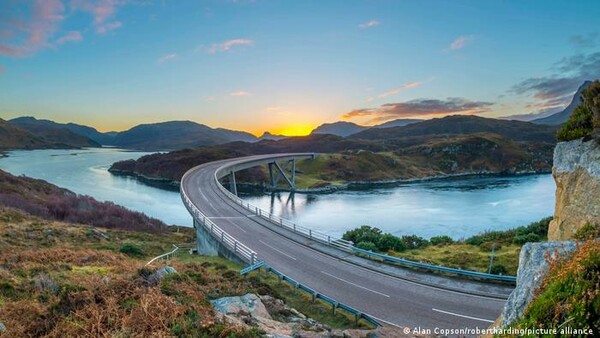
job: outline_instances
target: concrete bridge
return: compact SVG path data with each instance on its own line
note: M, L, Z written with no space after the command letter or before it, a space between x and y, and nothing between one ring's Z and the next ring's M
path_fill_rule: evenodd
M235 172L255 166L269 164L271 184L276 184L279 176L294 189L295 161L299 159L314 158L313 154L297 154L282 154L260 155L217 161L203 164L189 170L183 177L181 183L181 194L185 205L192 215L197 235L198 249L201 254L220 255L247 265L256 263L259 259L284 274L322 294L333 298L388 324L405 327L438 328L454 329L459 328L487 328L499 315L506 298L512 289L510 285L492 284L473 280L423 272L382 263L354 255L349 249L350 243L299 226L246 203L236 196ZM229 177L230 192L221 185L220 180ZM280 163L291 163L291 172L287 174Z

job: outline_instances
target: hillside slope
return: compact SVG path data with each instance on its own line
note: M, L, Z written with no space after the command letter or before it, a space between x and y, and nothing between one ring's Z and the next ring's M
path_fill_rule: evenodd
M94 141L89 138L73 132L61 125L49 120L41 120L31 117L20 117L15 119L10 120L9 123L17 127L25 130L49 143L53 144L57 147L100 147L99 143Z
M591 85L592 81L585 81L578 89L574 95L569 105L563 110L559 112L544 118L536 119L529 122L538 124L547 125L560 125L566 122L573 113L575 109L581 102L581 97L583 90L584 90Z
M0 150L17 149L37 149L51 147L52 145L41 138L32 134L27 131L17 127L4 120L0 119Z

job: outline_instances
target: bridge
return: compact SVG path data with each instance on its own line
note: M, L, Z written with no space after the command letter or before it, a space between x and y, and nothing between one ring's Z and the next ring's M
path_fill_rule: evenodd
M250 156L206 163L190 169L183 177L181 183L181 196L186 207L193 216L199 254L220 255L247 265L263 261L278 272L325 296L329 297L365 313L383 323L402 327L441 328L451 329L462 328L487 328L497 318L512 287L505 284L497 284L410 269L373 260L353 253L348 242L304 228L253 206L238 198L235 183L235 172L267 163L269 167L271 184L275 185L279 176L294 190L295 178L295 162L299 159L314 158L313 154L278 154ZM229 181L229 191L219 182L224 179ZM291 165L291 173L284 171L286 163Z

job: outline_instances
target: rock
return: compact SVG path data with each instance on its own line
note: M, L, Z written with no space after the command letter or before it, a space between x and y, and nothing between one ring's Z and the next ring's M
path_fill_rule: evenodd
M534 296L549 268L548 255L551 260L558 259L570 253L576 249L576 244L572 241L564 241L562 242L549 242L527 243L521 249L519 260L519 265L517 275L517 283L516 287L510 295L506 303L502 312L502 326L506 327L522 316L527 306Z
M600 224L600 180L600 145L594 141L584 142L580 140L562 142L557 145L554 152L554 160L553 175L557 185L555 215L549 227L548 240L564 240L573 239L574 234L587 223L594 224Z
M148 277L148 283L151 285L158 285L164 276L165 276L172 273L177 273L176 269L170 266L165 266L161 268L160 268L153 273L149 276Z
M60 289L58 285L46 274L45 273L41 273L34 277L34 284L36 289L41 292L50 292L54 294L58 294L59 289Z
M5 325L1 322L0 323L0 333L2 333L6 331L7 330Z
M237 315L247 313L256 318L262 318L273 319L262 302L259 297L250 293L243 296L231 297L224 297L211 301L212 304L216 311L228 315Z

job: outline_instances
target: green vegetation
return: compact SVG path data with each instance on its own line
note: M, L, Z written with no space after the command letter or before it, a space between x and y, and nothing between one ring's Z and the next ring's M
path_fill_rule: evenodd
M494 250L494 258L490 273L515 275L518 267L518 258L521 246L527 242L534 242L546 240L548 225L552 218L548 217L531 224L503 231L489 231L475 235L463 240L455 241L450 236L434 236L428 240L415 235L406 235L399 237L383 232L377 228L364 225L356 229L347 231L342 238L351 241L358 247L367 250L384 253L408 259L432 264L483 272L488 272L492 246ZM595 227L594 230L584 230L588 233L599 230Z
M528 306L522 318L512 326L519 328L530 328L534 327L555 328L560 332L559 336L568 337L574 334L560 331L567 328L586 329L592 329L596 336L600 329L600 241L596 239L585 242L572 256L551 263L551 267L536 296ZM575 336L585 336L582 334L575 334Z
M132 257L140 257L140 258L145 256L143 251L140 247L135 244L131 243L126 243L122 244L119 250L120 252Z
M593 224L588 222L584 226L577 230L578 231L574 234L574 238L578 240L582 240L582 241L595 239L600 237L600 225L598 224Z
M569 141L582 138L589 138L593 135L594 128L600 128L600 81L596 80L587 88L582 93L582 101L575 109L571 116L558 132L557 137L559 141Z

